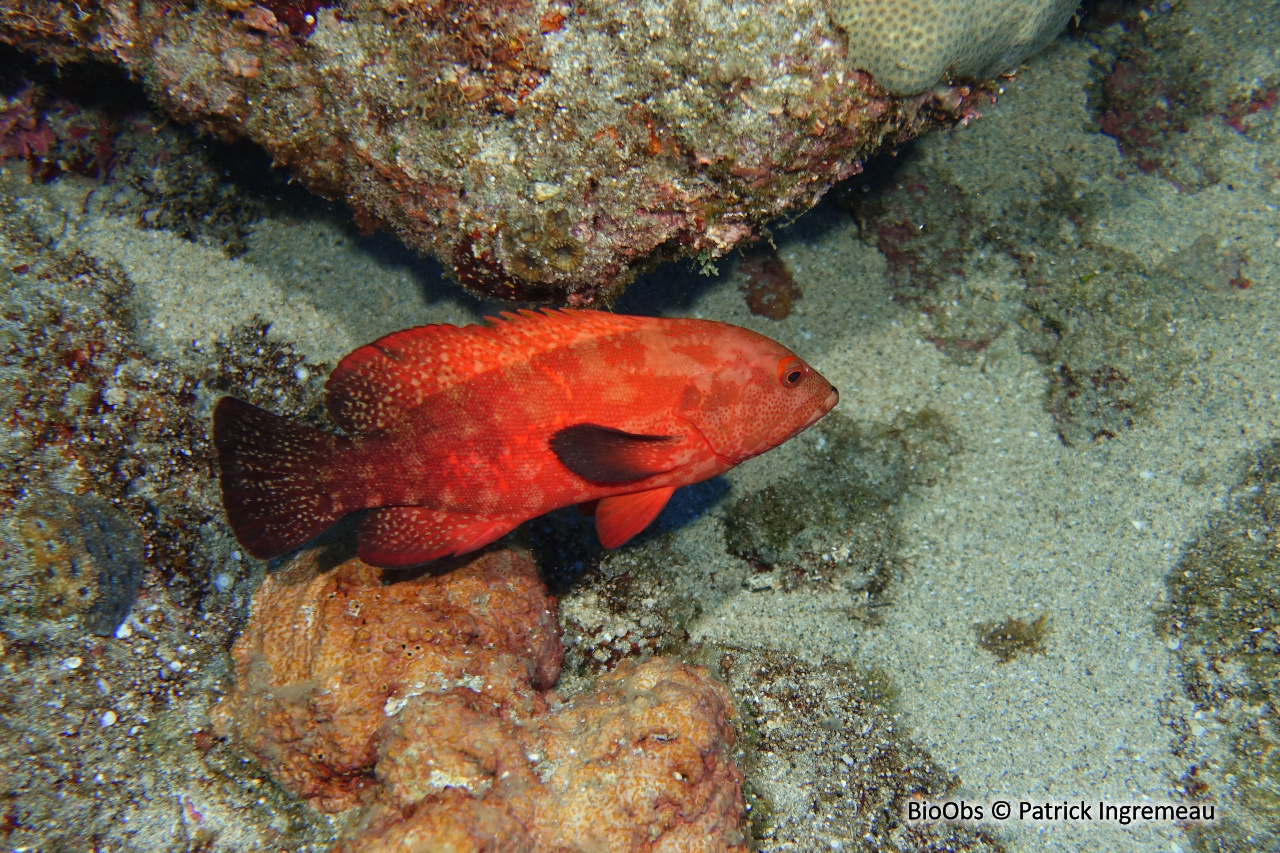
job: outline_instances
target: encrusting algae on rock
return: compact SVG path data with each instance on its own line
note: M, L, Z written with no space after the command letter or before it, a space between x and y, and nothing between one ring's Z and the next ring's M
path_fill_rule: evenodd
M731 701L725 687L698 667L663 658L623 666L598 680L595 691L564 699L547 690L558 676L563 655L553 600L547 596L531 558L510 550L489 551L449 573L384 584L379 570L353 559L328 572L318 571L313 551L300 556L287 570L268 576L255 597L249 623L235 646L235 688L212 713L215 730L255 755L284 786L327 812L365 805L353 836L340 848L349 853L415 848L532 851L582 848L593 844L609 851L743 851L741 775L729 758L734 742Z
M614 299L639 271L681 256L707 262L767 233L770 220L810 208L837 182L859 172L863 160L933 128L953 126L976 115L998 89L990 80L1057 36L1077 4L1074 0L916 0L790 0L786 2L679 0L568 3L561 0L445 0L438 2L235 0L173 6L102 0L91 14L72 15L60 0L33 0L0 20L0 40L58 65L89 57L122 66L175 118L226 138L249 137L317 192L346 201L362 228L393 230L409 247L434 254L463 286L493 298L586 306Z

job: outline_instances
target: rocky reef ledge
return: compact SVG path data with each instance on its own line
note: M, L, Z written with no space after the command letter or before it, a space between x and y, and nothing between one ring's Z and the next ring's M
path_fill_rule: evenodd
M345 200L364 229L391 229L410 246L435 255L471 291L498 298L586 305L614 296L642 269L683 255L707 262L762 234L771 219L809 209L836 181L857 173L864 158L933 128L964 121L997 90L989 80L1053 38L1066 24L1075 0L885 2L860 0L602 2L598 0L349 0L335 5L313 0L213 0L178 4L108 0L85 7L55 0L36 0L0 15L0 40L58 63L93 57L124 66L172 116L226 138L252 138L317 192Z

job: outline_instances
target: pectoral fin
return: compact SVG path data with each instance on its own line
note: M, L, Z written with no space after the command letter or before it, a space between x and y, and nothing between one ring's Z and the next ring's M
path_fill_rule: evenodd
M565 468L584 479L597 484L613 484L633 482L671 471L684 462L687 451L683 436L634 434L608 427L587 423L566 427L553 434L548 445Z
M617 548L639 533L653 521L666 504L674 491L674 487L663 487L656 489L604 498L599 501L595 511L596 527L602 545L606 548Z

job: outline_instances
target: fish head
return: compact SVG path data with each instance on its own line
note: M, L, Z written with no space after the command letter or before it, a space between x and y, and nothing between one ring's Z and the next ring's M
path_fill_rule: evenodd
M716 454L736 464L776 447L813 425L839 402L838 391L819 373L789 349L768 338L737 326L721 325L711 345L715 355L712 369L691 377L680 399L679 414L700 431Z

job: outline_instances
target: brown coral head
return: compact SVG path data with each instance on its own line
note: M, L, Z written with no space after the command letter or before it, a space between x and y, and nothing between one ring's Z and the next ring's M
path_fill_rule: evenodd
M418 696L444 697L455 691L488 691L489 698L528 713L538 709L539 691L557 679L563 655L554 607L529 556L509 550L489 551L451 573L385 585L380 571L353 558L330 572L318 572L313 554L303 554L285 571L268 576L254 598L249 623L234 647L235 677L232 691L213 711L214 728L257 757L281 784L326 812L346 809L363 801L372 782L384 724Z
M389 802L395 805L342 850L346 853L403 850L410 839L421 849L517 851L586 850L633 851L672 850L744 851L742 777L730 759L733 743L732 706L726 689L703 669L664 657L638 664L629 660L598 681L595 689L530 714L492 702L486 694L461 692L414 701L395 721L379 752L378 773Z

